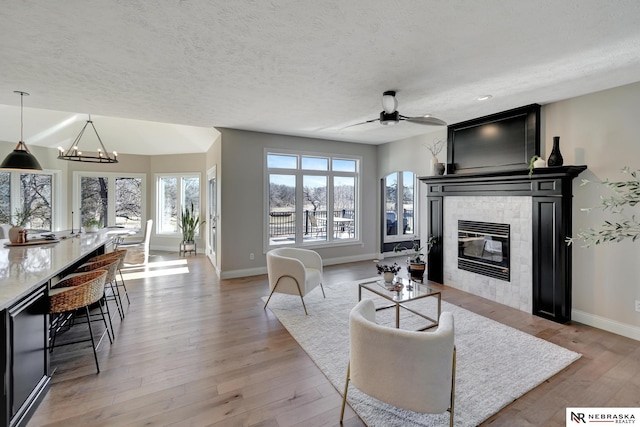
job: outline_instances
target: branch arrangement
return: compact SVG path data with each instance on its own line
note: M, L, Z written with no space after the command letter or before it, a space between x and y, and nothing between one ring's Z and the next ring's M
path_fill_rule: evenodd
M444 147L445 143L444 139L435 138L432 143L429 144L425 143L424 145L432 154L435 158L441 152Z
M633 241L636 241L640 235L640 223L634 214L629 218L623 218L618 221L606 221L597 228L589 228L579 233L575 237L566 239L570 245L577 239L583 240L587 247L607 242L618 242L629 238ZM623 215L623 210L625 206L635 207L640 201L640 180L638 177L639 170L632 171L628 167L624 167L621 172L630 176L629 180L623 181L614 181L606 180L601 183L613 191L613 195L607 198L601 197L601 206L596 207L599 209L608 210L615 214ZM581 210L588 212L597 208L585 208ZM583 180L581 185L586 185L591 181Z

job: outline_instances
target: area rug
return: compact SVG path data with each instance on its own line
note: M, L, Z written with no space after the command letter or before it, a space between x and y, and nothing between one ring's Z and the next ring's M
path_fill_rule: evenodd
M457 354L455 413L455 426L476 426L516 399L557 373L579 358L579 354L443 301L441 310L452 312L454 317ZM358 300L358 283L379 279L370 279L325 286L326 300L318 288L304 298L309 315L305 315L299 297L274 293L268 307L319 367L336 389L342 394L348 361L349 343L348 315ZM365 395L351 385L348 394L348 403L368 426L397 426L408 427L449 425L449 414L422 414L396 408ZM414 310L435 316L437 308L435 298L429 297L411 303ZM402 309L401 328L416 329L426 324L424 320ZM395 325L395 310L382 310L377 313L377 323ZM384 300L364 290L363 298L373 298L377 306L384 304Z

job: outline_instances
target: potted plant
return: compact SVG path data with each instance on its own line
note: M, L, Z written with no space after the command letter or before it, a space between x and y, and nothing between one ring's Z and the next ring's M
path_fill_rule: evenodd
M408 248L398 243L394 248L394 252L398 252L409 251L409 256L407 260L409 273L413 279L418 279L422 281L426 267L426 263L424 257L429 254L429 253L436 241L435 237L431 236L427 240L426 245L421 247L419 241L414 240L412 248Z
M546 167L546 161L538 155L535 155L531 157L528 167L529 172L528 174L529 178L531 178L533 173L534 168L541 168Z
M203 225L206 221L200 221L199 215L195 212L193 202L181 213L181 217L178 225L182 231L183 240L181 246L183 251L191 251L195 250L195 235L199 227Z
M31 217L34 212L27 205L23 208L17 208L14 213L10 218L10 222L12 226L9 230L9 240L13 243L17 243L19 239L20 232L24 230L26 225L30 220Z
M86 220L85 219L84 224L85 232L92 233L98 232L101 226L102 226L102 222L98 219L94 218L90 218Z
M376 266L378 274L383 275L384 281L387 283L391 283L395 275L400 271L401 267L396 264L398 263L394 263L390 265L381 264L377 264Z

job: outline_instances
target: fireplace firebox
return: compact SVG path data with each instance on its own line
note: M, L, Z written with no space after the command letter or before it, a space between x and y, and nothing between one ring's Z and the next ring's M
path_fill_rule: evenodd
M510 225L494 223L458 220L458 268L490 277L510 282Z

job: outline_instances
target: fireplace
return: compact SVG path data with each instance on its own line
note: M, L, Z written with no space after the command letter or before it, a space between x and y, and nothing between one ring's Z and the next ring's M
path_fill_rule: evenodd
M463 270L510 282L510 224L458 220L458 268Z

